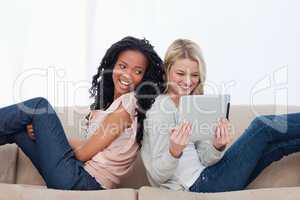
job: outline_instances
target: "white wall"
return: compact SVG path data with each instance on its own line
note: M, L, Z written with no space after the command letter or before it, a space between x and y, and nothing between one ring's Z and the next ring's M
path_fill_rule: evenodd
M34 96L47 96L55 105L76 104L88 105L88 89L90 80L107 48L113 43L127 35L132 35L138 37L147 37L162 57L168 45L177 38L182 37L194 40L202 47L208 67L208 93L220 92L231 93L233 104L247 104L251 103L260 104L271 103L300 105L300 96L297 89L299 83L300 65L300 59L298 55L300 51L300 38L299 15L300 2L296 0L246 0L242 1L234 0L223 1L211 0L191 0L187 1L177 0L152 1L130 0L116 0L112 1L96 0L83 1L78 0L10 1L0 0L0 20L1 24L0 39L1 43L0 52L1 79L0 84L1 93L0 106L16 101ZM24 74L23 70L29 70L32 74L32 68L38 68L34 73L40 75L35 75L23 84L18 94L14 96L12 86L17 77ZM47 71L48 83L42 81Z
M21 0L7 1L1 0L0 5L0 39L1 43L0 50L0 66L1 74L0 87L1 91L0 106L23 100L37 96L43 96L48 98L54 105L79 104L87 104L88 98L87 88L81 89L82 85L87 86L87 50L87 6L85 1L79 0L45 0L41 1L35 0Z

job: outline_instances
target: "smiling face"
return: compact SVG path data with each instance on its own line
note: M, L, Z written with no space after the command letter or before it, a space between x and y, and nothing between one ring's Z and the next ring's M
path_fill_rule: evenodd
M200 74L199 69L198 62L195 61L190 59L184 58L186 59L179 59L174 62L174 64L172 64L168 73L168 89L167 93L172 96L175 97L179 98L181 96L186 95L190 95L198 85L200 80Z
M141 52L134 50L126 50L121 53L120 54L116 62L114 67L112 76L114 85L114 99L115 99L124 94L134 90L136 87L141 81L145 73L148 64L148 60L147 59Z

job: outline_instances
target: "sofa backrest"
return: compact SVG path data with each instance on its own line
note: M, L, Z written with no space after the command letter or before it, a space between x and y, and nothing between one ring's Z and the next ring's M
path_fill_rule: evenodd
M287 111L287 106L277 106L277 107L269 105L252 106L242 105L235 105L231 106L230 119L237 138L249 124L252 119L257 115L274 114L280 114L288 112L300 112L300 106L289 106ZM56 108L58 114L63 124L67 136L77 136L82 137L85 135L82 134L85 122L84 117L88 111L86 108L79 107L77 108L71 107L67 108ZM292 159L281 161L286 164L292 165L292 171L298 170L296 175L293 175L289 180L278 182L279 177L269 177L271 176L279 174L281 169L277 166L275 173L272 167L261 179L263 179L249 186L253 188L258 187L274 187L279 185L284 186L289 186L292 184L296 184L300 185L300 158L297 161L298 167L294 168L295 157L290 158ZM19 150L17 165L16 183L40 185L45 183L44 182L41 177L26 156ZM132 172L125 177L122 178L122 183L119 187L126 188L134 188L138 189L142 186L149 185L146 176L145 169L139 155L138 158L135 162ZM290 168L286 168L285 171L291 175ZM300 154L295 156L300 156Z

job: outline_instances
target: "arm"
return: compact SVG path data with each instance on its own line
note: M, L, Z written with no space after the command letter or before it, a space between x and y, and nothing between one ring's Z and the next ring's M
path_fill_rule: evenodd
M111 144L122 132L131 125L132 121L129 114L123 106L122 103L118 109L113 112L108 114L94 134L86 140L71 139L71 145L74 150L75 156L78 160L85 161L90 160L94 155L103 150Z
M71 137L67 139L69 140L68 141L72 149L75 150L81 147L84 143L84 140L86 139L81 139L77 137Z
M169 133L166 131L165 133L159 132L153 133L155 132L149 132L150 140L150 150L149 154L151 162L150 163L151 166L146 168L150 170L148 172L153 180L158 184L162 184L172 177L175 172L176 168L178 164L178 159L172 156L169 150Z
M178 128L175 128L169 131L167 127L163 128L158 127L154 128L152 127L159 125L166 125L170 120L163 121L165 120L156 120L160 118L158 117L150 123L148 135L150 146L151 165L152 166L148 167L148 172L154 181L158 184L162 184L164 183L173 176L177 167L179 159L189 139L189 134L191 129L190 124L186 123L182 123Z
M200 162L205 166L210 166L216 163L222 158L224 154L224 150L229 143L230 143L232 139L232 135L229 131L228 126L229 124L227 120L221 120L216 129L213 141L208 140L202 141L196 141L195 145Z
M195 145L200 162L205 166L210 166L218 162L222 157L224 153L223 152L216 149L213 145L211 141L207 140L205 141L197 141L195 144Z

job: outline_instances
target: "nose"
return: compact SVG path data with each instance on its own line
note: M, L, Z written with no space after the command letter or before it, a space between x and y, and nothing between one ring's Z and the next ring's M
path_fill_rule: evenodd
M133 80L132 79L132 73L133 73L131 69L125 69L127 70L123 70L121 73L121 76L125 78L129 81Z
M192 84L192 80L190 76L186 76L184 80L184 84L187 86L191 86Z

